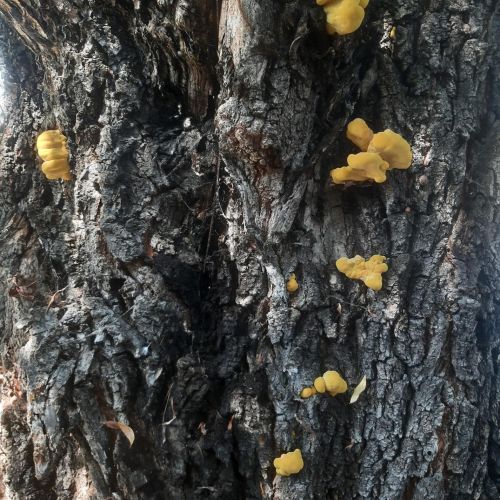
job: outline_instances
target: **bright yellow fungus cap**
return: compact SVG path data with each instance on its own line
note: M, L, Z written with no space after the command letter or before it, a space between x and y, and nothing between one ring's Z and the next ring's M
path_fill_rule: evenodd
M48 179L56 179L71 180L71 175L68 160L69 155L66 144L67 140L65 136L58 130L48 130L39 135L36 142L36 147L38 154L43 161L41 168L43 172Z
M359 0L333 0L324 6L324 9L327 16L327 30L330 35L336 33L340 35L350 34L359 28L364 18L365 12L363 8L359 4Z
M300 396L301 398L306 399L313 396L317 393L316 389L313 387L307 387L301 390Z
M299 285L296 279L296 275L292 273L288 281L287 282L287 291L290 293L292 293L298 290L299 286Z
M326 385L324 380L323 377L317 377L314 381L314 386L315 390L319 393L324 393L326 390Z
M43 162L41 168L47 179L51 180L60 179L67 180L71 180L72 177L69 170L68 163L67 159L55 159L57 160L45 161Z
M343 257L336 261L336 265L337 269L351 279L358 279L363 281L366 286L376 291L380 290L382 287L382 273L387 272L388 268L387 264L385 263L386 257L381 255L374 255L367 261L362 257L358 255L350 259Z
M368 288L373 289L371 290L379 291L382 287L382 278L381 274L374 273L370 273L365 276L362 280Z
M389 164L381 158L380 154L374 153L363 152L356 154L352 154L347 157L348 166L333 169L330 173L332 181L336 184L342 184L349 181L360 182L371 180L380 183L386 181L386 172L389 168Z
M345 393L347 390L347 384L346 382L337 371L328 371L323 374L323 379L326 385L326 389L331 396L334 396L338 394Z
M300 449L296 449L292 452L283 454L278 458L274 459L273 465L276 469L276 474L283 476L289 476L297 473L301 471L304 465Z
M364 120L360 118L356 118L348 124L346 135L348 139L361 149L363 151L367 151L368 146L373 137L374 133L368 126Z
M412 160L412 154L410 145L402 136L388 129L383 132L375 133L368 147L368 151L371 152L377 153L388 163L390 168L406 169L410 167Z

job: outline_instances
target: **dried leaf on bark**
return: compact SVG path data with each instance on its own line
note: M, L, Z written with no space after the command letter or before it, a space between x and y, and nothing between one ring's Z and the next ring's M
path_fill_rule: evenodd
M350 404L355 403L358 399L361 393L365 391L367 384L367 379L365 375L360 382L355 388L352 395L350 400Z
M131 446L133 445L135 438L135 434L131 427L121 422L113 421L105 421L103 424L109 428L112 429L120 430L125 436L128 440Z

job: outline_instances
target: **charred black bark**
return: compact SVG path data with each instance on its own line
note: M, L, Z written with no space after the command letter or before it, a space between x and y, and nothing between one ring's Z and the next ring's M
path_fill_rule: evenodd
M362 28L348 37L326 36L323 10L308 1L70 0L0 0L7 111L0 146L0 219L2 366L1 466L5 496L10 499L331 498L421 499L498 498L500 485L499 380L499 133L499 3L495 0L371 2ZM415 161L409 171L392 171L386 184L332 188L327 173L353 151L344 134L346 124L355 116L364 117L375 130L395 129L411 142ZM48 182L40 172L33 144L38 132L56 126L68 136L74 180L68 183ZM334 261L342 255L388 255L390 269L378 294L338 274ZM326 369L338 369L353 386L366 373L370 385L357 404L348 406L348 397L299 399L298 392ZM306 466L299 475L276 479L272 459L293 448L301 448ZM129 424L137 438L131 448L124 436L102 424L110 420ZM301 288L294 296L286 292L286 279L295 271Z

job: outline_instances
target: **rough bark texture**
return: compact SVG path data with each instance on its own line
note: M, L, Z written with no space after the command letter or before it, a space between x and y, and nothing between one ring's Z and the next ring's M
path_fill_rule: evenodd
M344 38L326 36L324 12L310 0L0 0L7 111L0 144L0 307L2 363L1 465L5 498L14 500L55 499L358 499L496 499L500 497L499 364L499 180L500 176L499 91L500 2L496 0L371 0L362 29ZM347 122L360 115L377 130L391 128L410 140L415 158L410 171L392 171L386 184L333 188L327 174L354 150L343 135ZM56 126L68 136L74 182L46 181L33 151L36 133ZM390 269L378 294L338 274L334 264L339 256L386 254ZM298 392L326 369L338 369L353 387L366 373L370 386L355 405L348 406L348 397L299 399ZM282 452L301 447L306 465L300 475L276 479L272 460ZM128 423L137 438L131 449L123 435L103 425L107 419ZM290 297L284 284L292 271L297 274L300 290Z

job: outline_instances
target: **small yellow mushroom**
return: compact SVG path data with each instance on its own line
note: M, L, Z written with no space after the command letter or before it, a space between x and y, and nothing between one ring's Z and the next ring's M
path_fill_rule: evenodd
M316 0L317 4L323 7L327 17L327 32L330 34L335 34L343 35L351 33L357 30L360 26L363 20L365 13L364 9L368 4L370 0Z
M323 374L323 378L326 388L326 389L331 396L335 396L338 394L345 393L347 390L347 384L346 382L337 371L327 371Z
M368 146L372 139L374 134L372 130L368 126L364 120L360 118L353 119L348 125L346 134L347 138L363 151L367 151Z
M48 179L58 179L71 180L72 177L70 172L68 160L69 155L66 143L68 139L58 130L47 130L39 135L37 139L36 146L38 154L43 161L41 168L43 172Z
M336 261L336 265L337 269L351 279L358 279L363 281L368 288L377 291L382 288L382 278L381 274L388 270L387 264L385 263L386 257L381 255L374 255L367 261L362 257L358 255L350 259L346 257L342 257Z
M326 371L323 375L315 379L312 387L307 387L302 390L300 396L305 399L310 397L318 393L322 394L327 393L332 396L343 393L347 391L347 384L346 382L337 371Z
M326 390L326 385L324 380L323 377L317 377L314 381L314 387L318 393L324 393Z
M402 136L386 128L385 132L375 133L368 147L368 152L378 153L389 165L389 168L405 169L409 168L412 162L412 154L410 145Z
M397 32L395 25L391 30L389 34L389 36L393 41L396 37L396 30Z
M283 476L289 476L297 473L301 471L304 465L300 449L296 449L292 452L283 454L278 458L274 459L273 464L276 469L276 474Z
M291 274L290 277L287 282L287 290L289 293L293 293L297 291L299 287L299 285L297 281L296 276L295 274Z
M327 32L330 34L335 34L344 35L352 33L359 28L364 18L365 13L364 9L360 5L358 0L333 0L324 6L324 9L327 16Z
M304 399L307 399L313 396L318 393L314 387L307 387L301 390L300 397Z
M367 181L372 180L378 183L386 182L386 172L389 168L389 164L381 158L380 154L374 153L363 152L356 154L352 154L347 157L348 166L336 168L330 171L330 175L334 184L343 184L350 181Z

